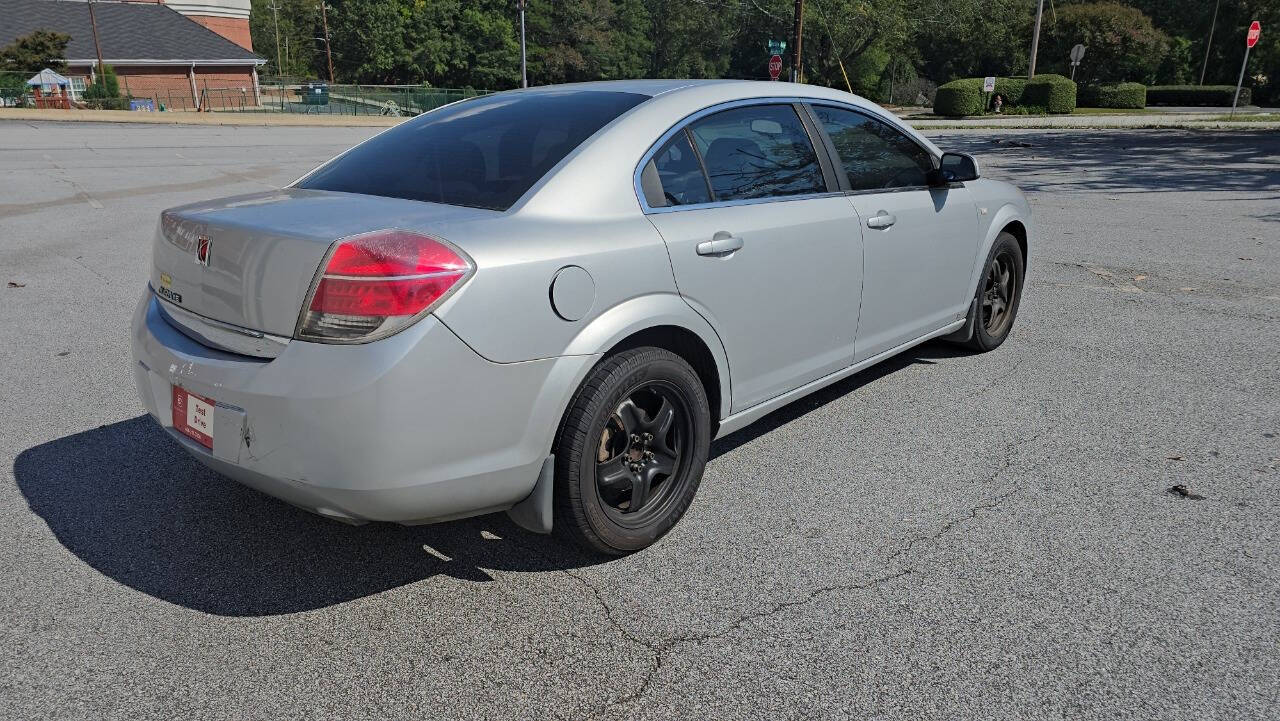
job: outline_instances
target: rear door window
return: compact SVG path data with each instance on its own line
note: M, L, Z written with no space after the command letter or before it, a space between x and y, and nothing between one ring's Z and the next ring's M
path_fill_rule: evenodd
M499 210L506 210L585 139L650 96L632 93L576 90L501 94L463 101L412 119L361 144L304 179L298 188L347 192Z
M710 190L700 160L692 149L687 133L682 130L669 140L653 158L653 163L659 178L664 197L658 204L669 206L711 202Z
M691 134L704 162L716 201L767 198L826 192L825 180L809 135L792 105L753 105L721 111L694 122L690 127Z
M884 122L857 112L816 104L812 108L816 117L831 139L852 190L869 190L924 186L928 185L926 173L933 169L933 159L929 152L903 133Z

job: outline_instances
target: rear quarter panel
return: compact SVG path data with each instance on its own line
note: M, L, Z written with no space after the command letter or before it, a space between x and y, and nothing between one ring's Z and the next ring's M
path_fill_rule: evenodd
M465 237L449 238L465 249L477 263L476 275L435 313L481 356L495 362L515 362L572 354L591 354L608 349L574 341L608 311L645 296L678 295L665 245L645 217L639 214L605 219L531 218L513 215L503 221L478 224L465 229ZM585 316L570 322L557 315L551 300L552 281L560 269L570 265L581 267L591 276L595 296Z

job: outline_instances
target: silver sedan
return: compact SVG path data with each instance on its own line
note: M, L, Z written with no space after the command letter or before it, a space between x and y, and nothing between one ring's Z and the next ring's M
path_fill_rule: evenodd
M668 80L598 83L514 91L459 102L409 120L341 154L282 190L227 198L165 210L155 234L151 279L132 320L132 344L138 393L156 421L202 463L249 486L333 519L419 524L502 510L531 531L560 533L598 552L621 554L651 545L678 521L694 498L713 441L792 401L930 339L945 338L981 352L1004 342L1017 314L1033 228L1026 199L1011 185L983 178L971 156L943 152L877 105L840 91L788 83Z

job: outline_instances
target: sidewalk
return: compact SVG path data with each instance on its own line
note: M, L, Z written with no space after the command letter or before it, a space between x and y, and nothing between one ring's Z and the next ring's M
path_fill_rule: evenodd
M201 125L305 126L348 127L352 126L387 127L395 125L408 118L387 116L360 116L329 114L278 113L261 111L247 112L191 112L187 111L145 112L102 110L75 110L0 108L0 120L129 123Z

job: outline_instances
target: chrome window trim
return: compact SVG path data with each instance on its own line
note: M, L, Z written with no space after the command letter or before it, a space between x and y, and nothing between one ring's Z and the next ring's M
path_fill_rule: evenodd
M644 214L656 214L736 206L818 199L832 197L841 197L847 194L843 191L830 191L821 193L813 193L761 198L739 199L653 208L645 207Z
M777 96L740 99L709 106L686 116L674 124L653 143L641 158L633 173L633 188L644 215L753 204L795 201L827 197L837 197L846 194L841 190L825 192L761 198L740 199L673 206L649 207L641 183L641 175L644 168L669 139L703 117L725 110L754 105L778 105L793 106L808 103L809 99L792 96ZM815 140L810 137L815 155L826 150L817 147ZM803 127L803 120L797 111L797 119Z

